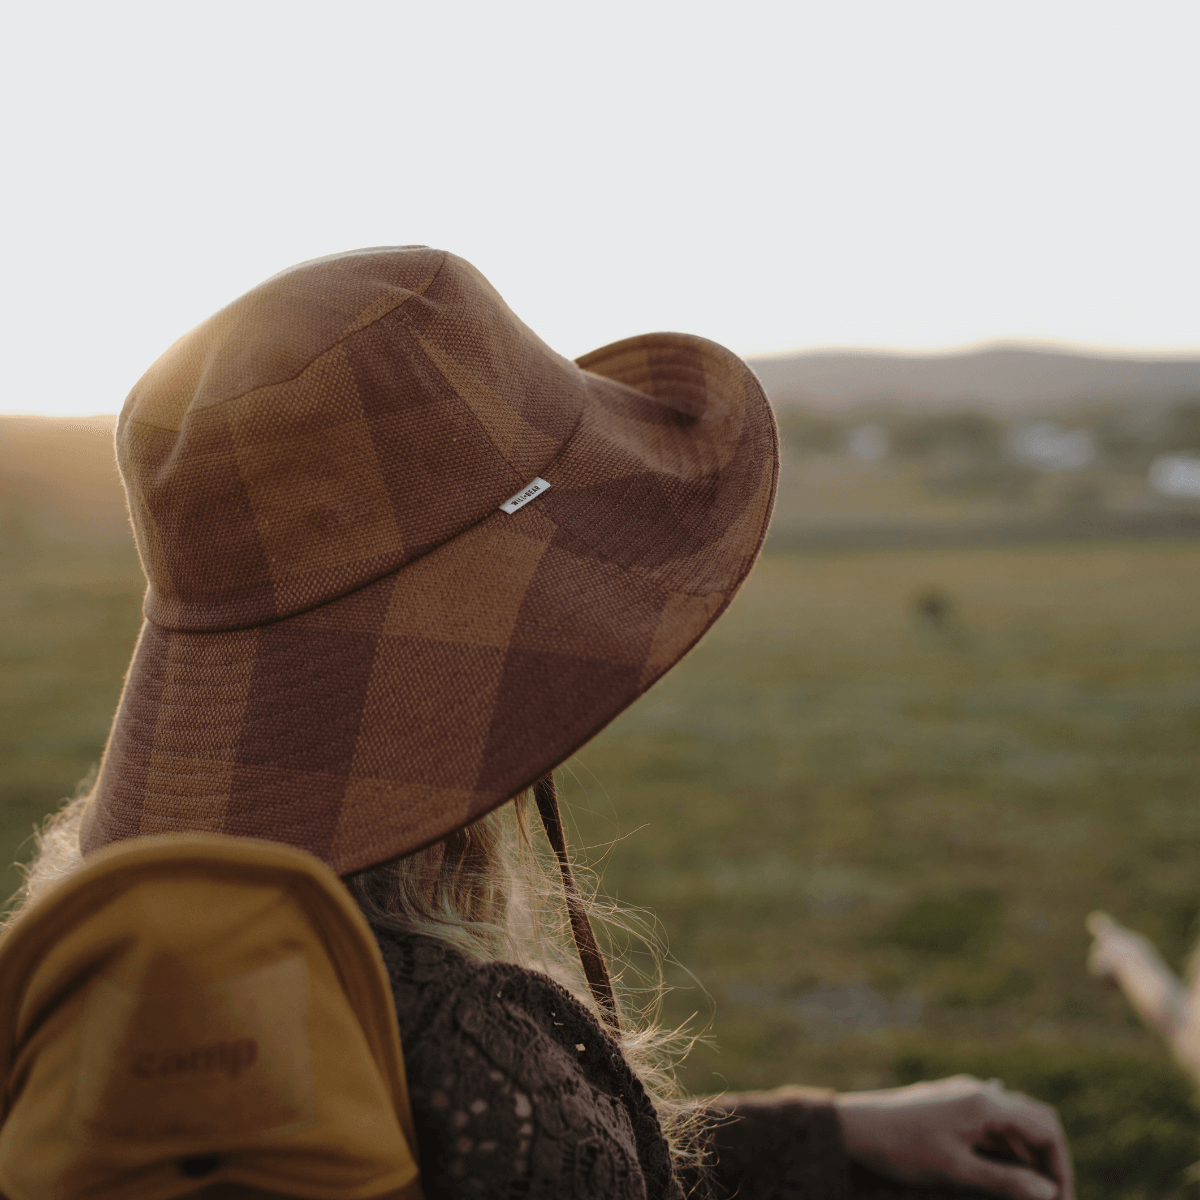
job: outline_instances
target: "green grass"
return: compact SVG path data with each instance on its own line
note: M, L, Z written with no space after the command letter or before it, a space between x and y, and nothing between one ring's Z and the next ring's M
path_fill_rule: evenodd
M844 1088L882 1086L907 1078L905 1064L926 1060L937 1073L974 1068L985 1045L1000 1063L1050 1060L1077 1074L1096 1121L1128 1124L1133 1104L1120 1072L1191 1094L1160 1046L1085 972L1085 914L1102 907L1154 938L1178 967L1195 938L1200 893L1200 546L1164 543L766 556L730 612L683 664L577 757L566 786L580 842L597 847L620 837L602 865L604 889L624 902L655 910L681 968L668 965L670 1020L698 1011L717 1045L697 1048L684 1074L695 1091L807 1082ZM1128 1187L1094 1156L1082 1163L1088 1196L1160 1195L1131 1167L1157 1135L1144 1130L1126 1145ZM1200 1122L1186 1104L1161 1129L1160 1166L1174 1179L1183 1142L1200 1158ZM916 603L934 589L949 615L935 628ZM1018 1071L1010 1080L1049 1095L1043 1076ZM1109 1088L1099 1082L1114 1063L1121 1067Z
M1182 1166L1200 1156L1200 1128L1189 1085L1117 998L1086 976L1084 915L1100 906L1150 935L1178 966L1200 930L1200 544L1164 542L766 556L731 609L686 661L575 758L561 774L575 841L598 865L605 889L624 903L654 909L670 942L668 1020L694 1019L713 1036L689 1057L684 1080L696 1092L803 1082L846 1088L878 1086L962 1069L997 1076L1060 1104L1079 1156L1085 1198L1152 1199L1178 1185ZM0 496L0 764L0 850L6 862L99 757L140 620L141 575L126 537L87 540L41 526L28 502ZM929 595L940 596L940 624L929 617Z

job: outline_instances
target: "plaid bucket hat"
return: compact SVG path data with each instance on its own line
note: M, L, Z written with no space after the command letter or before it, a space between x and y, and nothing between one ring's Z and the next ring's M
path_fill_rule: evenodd
M772 510L779 461L775 422L757 379L734 354L702 338L668 332L631 338L568 361L524 326L477 270L458 257L422 246L357 250L303 263L266 281L177 341L134 386L117 423L117 455L148 587L142 629L84 822L83 852L142 835L196 830L268 839L308 850L343 875L410 853L477 819L547 774L636 699L681 658L726 607L757 557Z

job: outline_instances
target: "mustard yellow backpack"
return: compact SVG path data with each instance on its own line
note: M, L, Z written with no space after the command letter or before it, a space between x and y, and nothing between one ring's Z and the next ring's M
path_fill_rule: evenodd
M242 1200L283 1197L307 1200L421 1200L413 1126L391 993L375 938L343 885L327 867L305 852L258 840L187 834L136 839L103 849L15 920L0 942L0 1200Z

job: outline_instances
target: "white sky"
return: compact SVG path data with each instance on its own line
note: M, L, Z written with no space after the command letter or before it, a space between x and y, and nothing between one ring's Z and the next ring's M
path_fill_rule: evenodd
M238 294L291 262L358 246L424 241L472 259L532 327L568 355L650 328L700 332L746 354L835 345L934 348L997 338L1045 339L1165 352L1200 351L1200 69L1200 4L1193 0L721 0L338 1L42 2L11 6L4 27L0 96L7 119L3 165L5 379L0 412L112 413L144 369L179 335Z

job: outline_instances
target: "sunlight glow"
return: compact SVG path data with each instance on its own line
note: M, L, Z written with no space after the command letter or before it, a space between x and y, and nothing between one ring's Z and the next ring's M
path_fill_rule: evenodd
M78 414L115 411L138 376L177 336L246 289L291 263L354 246L421 242L446 247L476 263L529 325L570 356L639 331L675 328L708 335L747 355L818 346L942 347L1005 337L1190 354L1200 349L1194 282L1200 274L1200 169L1193 147L1200 78L1191 58L1200 35L1200 5L1182 2L878 0L750 0L735 7L706 0L612 0L601 7L522 0L503 6L463 0L438 5L350 0L337 13L310 0L215 0L203 8L117 0L110 5L25 6L8 20L12 55L1 87L12 124L3 217L8 236L3 323L11 343L0 411Z

